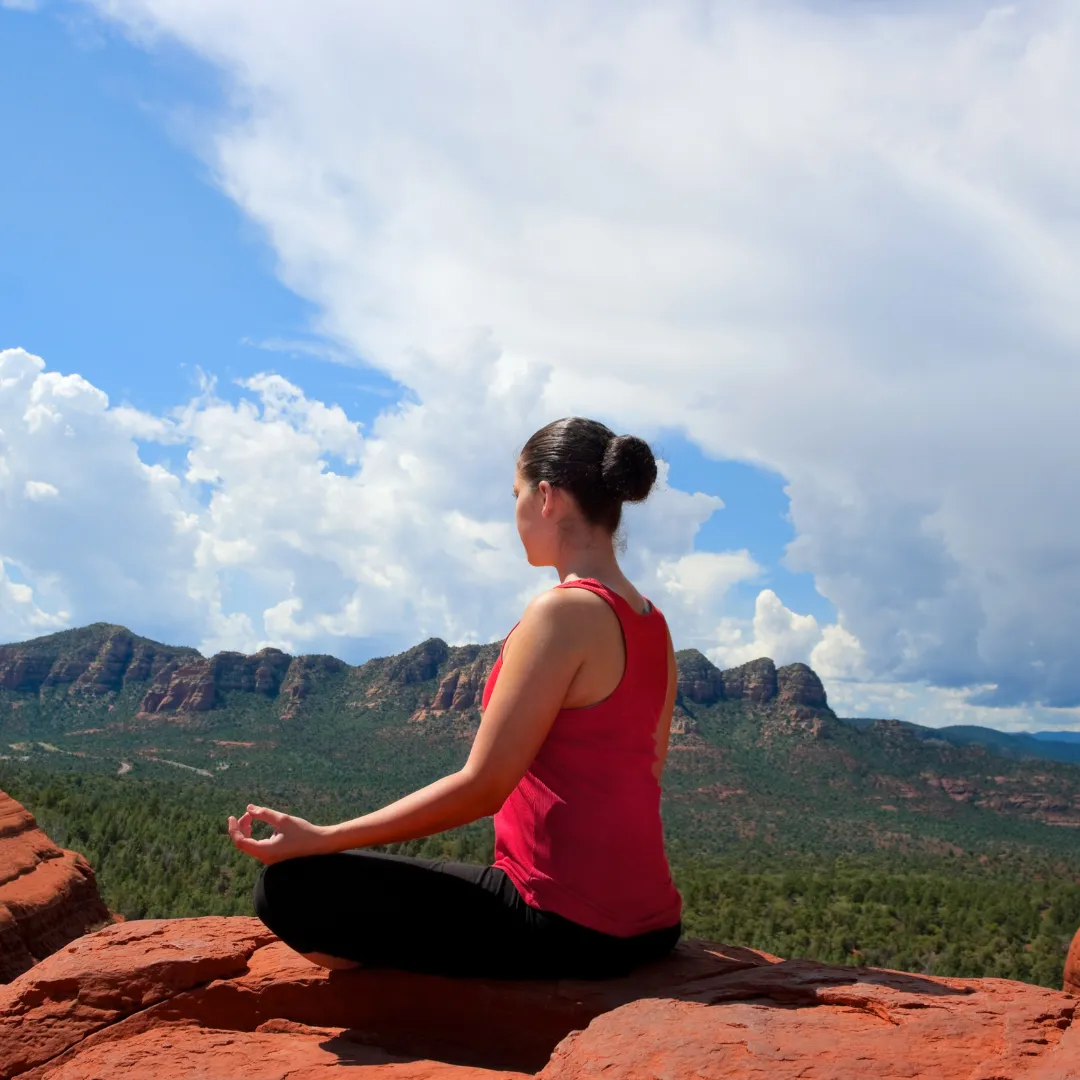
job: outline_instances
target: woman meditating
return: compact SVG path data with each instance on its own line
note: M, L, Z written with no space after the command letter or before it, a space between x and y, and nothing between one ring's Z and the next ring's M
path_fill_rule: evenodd
M597 978L618 975L672 950L681 935L681 898L669 874L660 813L660 785L676 691L676 666L668 628L661 613L638 592L618 567L613 541L624 503L643 500L656 480L656 463L647 444L634 436L617 436L600 422L576 417L554 421L530 437L518 459L514 487L517 527L530 565L555 567L561 583L533 599L506 639L484 689L482 721L462 769L371 814L327 827L256 805L228 823L234 845L265 863L254 892L255 910L262 921L290 947L324 967L385 966L452 975ZM495 860L488 866L353 850L436 834L494 814ZM267 822L276 832L266 840L251 838L252 821Z

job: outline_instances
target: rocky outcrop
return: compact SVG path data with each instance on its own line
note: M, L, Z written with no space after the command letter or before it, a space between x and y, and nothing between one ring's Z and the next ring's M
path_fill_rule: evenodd
M806 664L796 663L777 669L772 659L764 658L755 660L735 668L721 671L695 648L676 652L679 703L688 702L708 706L724 700L766 703L775 701L784 706L801 706L812 709L828 709L825 690L818 676Z
M670 729L671 735L688 736L697 734L698 726L696 720L677 702L673 711Z
M681 704L686 701L708 706L724 699L725 695L723 673L695 648L676 652L676 661L678 677L678 692L677 701Z
M139 712L147 715L162 712L203 712L218 707L229 692L247 692L270 698L276 698L293 658L279 649L266 648L250 656L236 652L221 652L208 659L201 658L181 666L169 666L162 671L140 703Z
M471 717L478 721L484 687L501 647L499 643L489 645L456 647L449 650L434 692L422 694L409 722L417 722L449 716Z
M85 859L77 853L60 849L39 829L32 815L8 795L0 791L0 982L11 980L51 953L112 917L99 896L93 871Z
M68 686L76 695L100 696L118 691L129 684L143 682L154 677L171 664L176 665L186 658L200 656L194 649L164 646L135 635L123 627L99 623L75 630L66 631L19 644L0 646L0 688L21 693L37 693L51 688Z
M1003 814L1015 814L1041 821L1052 826L1080 828L1080 790L1070 786L1051 783L1050 777L1035 775L1029 783L1020 785L1014 776L973 773L966 776L950 776L927 772L920 777L929 787L939 789L953 801L968 804ZM988 755L986 763L992 766L998 762Z
M807 665L802 663L795 663L777 669L777 699L782 705L801 706L814 709L823 709L828 707L826 694L822 682L815 672Z
M0 690L34 694L63 689L75 699L113 695L129 687L145 688L137 708L140 715L203 713L224 706L228 694L240 692L281 699L282 719L289 719L322 678L350 669L362 690L363 703L373 707L415 687L422 690L413 715L419 718L474 711L502 642L454 647L434 637L396 656L374 659L355 669L333 657L317 655L294 657L270 647L251 655L225 651L207 659L193 649L167 646L136 636L125 628L102 623L0 648ZM677 652L678 703L707 706L726 700L828 709L821 682L808 666L796 663L779 669L766 657L723 672L695 648ZM432 688L423 685L438 680Z
M1067 992L1080 996L1080 931L1078 931L1072 942L1065 964L1063 979L1063 989Z
M772 659L762 658L723 672L725 696L729 699L757 702L766 702L774 700L778 694L777 671Z
M320 678L339 674L348 668L347 664L329 655L307 655L292 658L280 687L279 692L283 707L280 719L293 719L300 703L308 698Z
M379 684L389 687L407 686L425 682L436 677L440 667L448 659L450 650L446 643L438 638L431 638L398 655L382 661L382 668L378 680Z
M279 942L255 918L211 918L130 922L85 936L0 990L0 1076L32 1080L168 1080L194 1076L253 1079L379 1076L413 1080L574 1080L591 1077L618 1080L659 1077L729 1080L848 1080L916 1078L931 1080L1073 1080L1080 1075L1080 1033L1074 1023L1077 998L1064 993L1004 980L950 979L781 959L756 950L684 940L671 955L624 978L600 981L450 979L377 968L332 972L312 966Z

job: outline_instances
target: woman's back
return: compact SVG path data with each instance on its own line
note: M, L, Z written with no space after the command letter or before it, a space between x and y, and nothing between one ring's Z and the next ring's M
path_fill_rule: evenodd
M640 614L620 595L593 578L567 581L555 588L581 588L603 598L617 617L626 653L622 676L609 696L593 705L561 709L532 764L495 816L496 843L494 864L508 875L527 903L607 934L626 937L678 923L682 901L672 881L664 848L657 764L659 731L668 704L670 640L664 616L653 606ZM483 701L485 708L499 675L501 656L488 679Z

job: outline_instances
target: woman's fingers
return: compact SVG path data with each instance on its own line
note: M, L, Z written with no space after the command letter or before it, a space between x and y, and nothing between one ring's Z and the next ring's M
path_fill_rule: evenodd
M248 853L253 853L254 849L249 845L264 843L265 841L254 840L251 834L252 818L251 814L246 813L239 818L232 816L228 817L228 830L230 837L237 848ZM246 845L243 841L247 841Z
M289 816L273 809L251 805L249 805L245 816L249 816L254 820L260 820L276 828L280 826Z
M254 856L266 864L287 856L285 852L295 846L297 837L286 835L285 831L290 821L296 821L288 815L269 808L252 805L238 818L230 816L228 820L228 831L234 846L240 851ZM272 826L276 830L272 836L262 839L254 839L251 834L252 823L257 820L262 821Z

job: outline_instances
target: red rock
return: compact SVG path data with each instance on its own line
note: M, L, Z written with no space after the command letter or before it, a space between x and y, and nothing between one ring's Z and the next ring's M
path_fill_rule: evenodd
M676 655L678 702L689 701L707 706L725 699L723 673L696 649L680 650Z
M893 1080L923 1077L940 1080L1076 1080L1080 1075L1080 1039L1074 1026L1075 996L1010 981L948 979L779 959L753 950L684 940L672 955L623 978L605 981L453 979L380 969L327 972L298 957L253 918L209 918L130 922L85 936L0 989L0 1076L32 1080L170 1080L182 1077L317 1080L333 1075L421 1080L557 1080L658 1078L712 1080Z
M1064 991L1080 996L1080 931L1078 931L1072 942L1064 967L1064 980L1063 987Z
M747 663L735 668L723 671L723 686L725 696L730 699L763 702L774 700L778 695L777 672L774 662L768 658L762 658Z
M816 709L824 709L828 707L826 692L818 675L808 665L801 663L795 663L777 669L778 700L784 704L805 706Z
M60 849L38 827L32 815L8 795L0 791L0 984L14 978L43 958L111 917L98 892L93 871L85 859L77 853Z
M280 688L280 696L284 706L280 719L293 719L301 702L305 700L311 692L314 677L337 674L346 670L348 665L332 656L318 654L292 658Z

